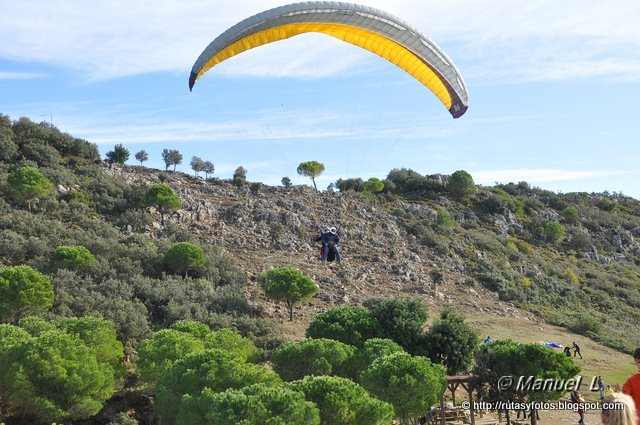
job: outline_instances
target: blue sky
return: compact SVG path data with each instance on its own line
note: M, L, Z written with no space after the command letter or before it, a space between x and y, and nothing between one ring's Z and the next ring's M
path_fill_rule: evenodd
M240 164L248 170L248 180L276 184L286 175L296 183L307 182L294 171L301 161L318 160L327 167L317 184L323 188L340 177L384 178L390 169L406 167L427 174L468 170L479 184L524 181L554 191L620 192L640 199L640 127L638 121L640 81L640 2L633 0L587 1L521 0L360 1L398 16L433 39L455 62L469 88L469 111L456 121L427 89L390 63L366 51L323 35L304 35L245 52L210 70L189 93L188 76L196 57L218 34L246 17L285 2L266 0L113 1L89 2L73 0L15 2L0 0L0 112L14 119L25 116L37 121L51 121L59 129L98 144L102 155L121 142L133 153L144 148L149 154L148 166L164 168L160 155L163 148L178 149L184 157L180 170L190 172L189 161L193 154L214 163L217 177L228 178Z

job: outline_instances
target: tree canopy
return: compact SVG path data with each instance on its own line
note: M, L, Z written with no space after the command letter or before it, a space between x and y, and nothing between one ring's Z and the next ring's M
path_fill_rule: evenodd
M53 306L54 296L53 286L49 277L28 266L25 265L21 266L8 266L0 267L0 321L17 323L20 318L32 314L36 314L48 310Z
M55 268L66 268L72 270L80 270L94 263L95 261L95 257L88 249L83 246L59 246L52 252L52 266Z
M317 193L317 186L315 180L315 178L322 174L325 170L325 166L317 161L309 161L307 162L303 162L298 165L297 169L297 173L304 176L308 177L312 180L314 187Z
M189 242L178 242L180 243L173 244L166 253L164 258L167 265L170 270L176 273L183 274L187 278L189 270L205 265L206 259L203 250L199 247Z
M288 387L296 391L303 392L307 400L312 402L320 409L320 425L387 425L391 423L394 413L393 406L372 396L363 388L351 380L339 377L327 376L308 376L303 379L289 383Z
M106 155L107 159L110 163L117 163L123 165L129 158L130 154L129 150L125 148L122 144L116 144L113 151L109 151Z
M238 425L320 425L318 408L311 402L305 400L304 394L284 387L273 387L262 384L257 384L238 389L230 389L219 393L206 387L199 395L186 395L181 403L180 410L176 418L175 425Z
M309 300L316 294L318 287L312 279L302 274L301 270L290 268L275 268L267 271L260 275L260 283L267 297L277 301L284 301L289 311L289 321L293 320L293 307Z
M147 206L153 206L157 208L161 215L161 224L164 225L164 214L174 212L181 208L182 206L178 198L168 184L155 184L148 189L144 196L144 201Z
M7 189L10 196L18 202L27 204L29 211L31 211L31 206L41 198L53 193L53 184L36 168L27 166L19 168L7 177Z
M355 352L355 348L340 342L328 339L309 339L299 342L286 343L273 352L271 358L274 370L286 381L298 380L308 375L328 375L349 376L349 368L351 359Z
M448 309L442 312L439 320L432 324L426 335L426 342L425 346L427 354L433 362L442 364L446 367L448 375L457 375L468 372L470 370L475 353L479 343L479 338L476 332L465 322L463 317Z
M348 344L356 346L361 346L366 340L376 337L380 335L379 325L369 310L363 307L353 306L341 306L332 308L316 316L307 329L306 336L310 338L324 338L333 339Z
M447 380L444 367L431 363L429 359L418 356L412 356L406 353L396 353L376 359L362 374L361 379L362 385L373 395L393 405L396 415L400 417L402 423L408 425L410 418L421 415L431 407L438 400L445 389Z
M212 349L201 352L193 353L175 362L159 379L156 386L156 403L157 409L164 423L174 423L176 417L180 412L184 394L197 395L206 388L219 392L229 389L237 389L259 383L275 386L281 382L277 374L266 367L244 362L232 352L228 352L217 349Z

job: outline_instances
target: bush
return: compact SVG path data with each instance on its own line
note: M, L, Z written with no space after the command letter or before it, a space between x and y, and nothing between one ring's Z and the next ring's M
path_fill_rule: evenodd
M379 336L380 332L378 324L369 310L362 307L350 306L334 307L323 313L317 315L307 329L306 334L307 338L323 338L332 339L347 344L357 346L361 346L367 340Z
M77 270L84 269L95 262L95 257L89 250L82 246L59 246L53 251L52 258L52 264L53 268L64 268L72 270Z
M326 339L309 339L304 341L284 344L273 352L271 359L274 369L284 381L291 381L301 379L308 375L329 375L348 376L348 365L355 352L355 348L337 341Z
M53 305L54 294L53 286L49 277L39 272L28 266L18 266L14 267L0 267L0 321L5 322L11 321L15 323L22 317L32 314L36 314L50 309Z
M477 333L465 322L464 318L450 310L444 310L441 314L440 319L431 326L426 335L426 353L432 362L441 364L446 367L448 375L457 375L468 372L471 366L479 341Z
M565 233L564 228L561 224L555 221L550 221L545 225L544 230L544 236L553 243L557 242L564 238Z
M262 384L257 384L237 390L228 390L218 393L206 387L199 395L186 395L181 402L180 410L176 418L176 425L234 425L238 424L249 425L277 425L281 424L300 425L319 425L319 413L314 404L305 400L303 394L284 387L273 388Z
M172 245L165 255L164 258L168 268L175 273L184 274L185 279L188 275L189 270L192 270L204 265L206 261L204 253L200 247L188 242L182 242Z
M357 384L345 378L322 376L307 376L302 380L289 383L288 388L304 393L306 399L314 403L320 409L320 424L325 425L385 425L390 424L394 413L392 406L371 396L366 390Z
M272 371L262 366L246 363L233 353L215 349L189 355L182 359L175 362L160 378L156 386L156 399L155 406L162 419L163 423L174 423L178 414L183 409L184 395L197 395L206 388L215 392L220 392L230 389L239 389L251 385L261 383L271 386L275 386L281 382L277 375Z
M422 357L413 357L406 353L397 353L376 359L361 375L362 385L373 395L384 401L393 405L396 415L400 417L403 423L407 423L410 418L421 415L437 402L440 396L445 390L447 381L444 367L431 364L429 359Z
M448 191L456 198L461 198L473 194L477 189L474 183L471 175L467 172L463 170L458 170L451 175L447 187Z
M114 393L114 382L113 371L109 365L98 362L89 348L78 338L60 331L48 331L38 338L25 339L10 347L3 359L3 369L2 383L8 396L4 401L8 414L20 415L28 417L35 416L40 421L47 422L85 419L95 414L102 408L103 404Z
M423 303L417 298L375 298L366 300L365 299L364 306L369 309L381 328L381 337L391 339L400 345L410 353L416 353L421 351L424 340L424 333L423 328L427 319L427 310Z

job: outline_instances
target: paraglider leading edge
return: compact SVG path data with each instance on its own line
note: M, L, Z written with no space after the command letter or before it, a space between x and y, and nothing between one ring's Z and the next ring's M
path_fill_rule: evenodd
M314 1L285 5L256 14L236 24L214 39L200 55L193 66L189 80L189 88L192 89L197 79L214 66L242 52L266 44L310 32L323 33L370 51L386 59L404 70L431 90L447 108L454 118L462 116L468 108L468 93L461 75L449 57L430 39L398 18L383 11L366 6L348 3L325 1Z

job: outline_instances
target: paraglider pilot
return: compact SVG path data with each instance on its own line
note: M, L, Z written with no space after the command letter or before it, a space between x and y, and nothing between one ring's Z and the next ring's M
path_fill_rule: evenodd
M329 254L330 250L335 254L335 258L337 262L341 261L340 253L338 247L338 243L340 242L340 238L335 227L328 228L327 226L322 234L322 235L315 239L315 241L320 241L322 244L322 262L326 262Z

